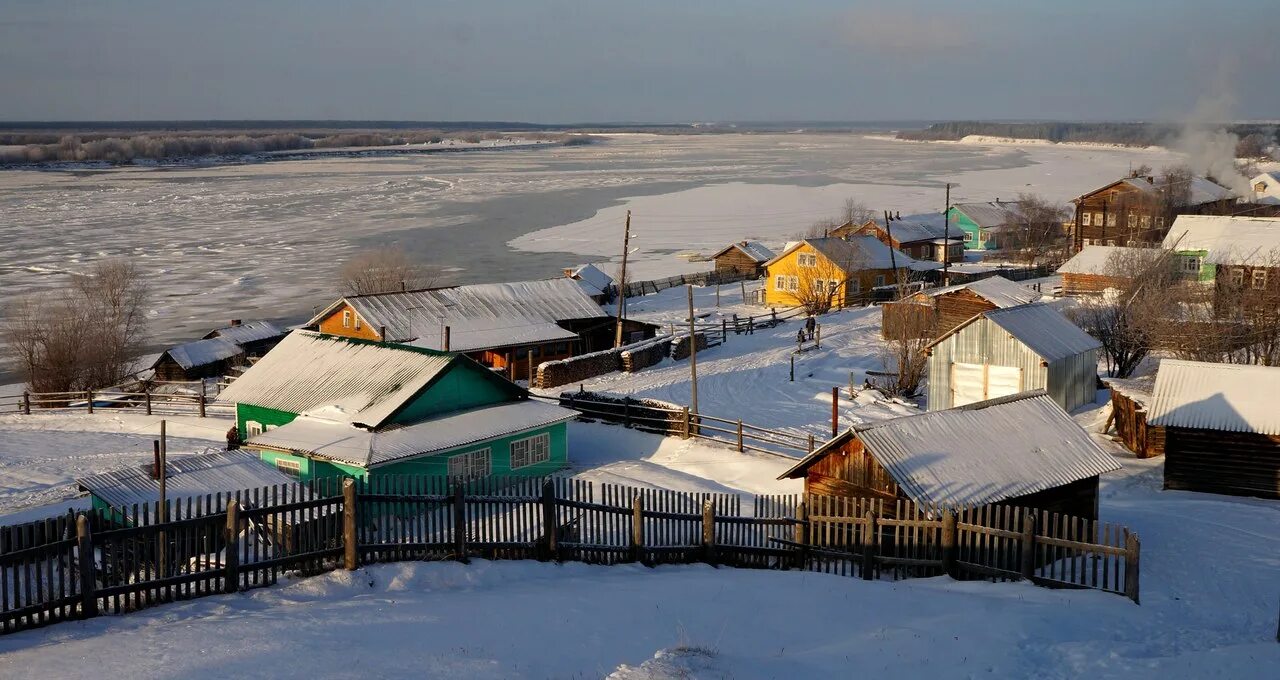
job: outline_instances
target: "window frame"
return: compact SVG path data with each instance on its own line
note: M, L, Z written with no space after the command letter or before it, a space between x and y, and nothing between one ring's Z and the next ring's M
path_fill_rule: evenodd
M551 436L549 432L542 432L531 436L511 441L508 448L509 454L509 469L514 470L523 469L551 461ZM521 463L517 463L518 456L525 460Z
M1267 270L1263 268L1256 268L1252 270L1251 279L1251 287L1255 290L1266 290L1268 279Z
M300 479L302 472L301 467L301 461L288 458L276 458L272 461L277 470L291 477Z
M775 275L774 288L777 291L786 291L786 283L787 279L786 275L780 274Z
M247 438L262 434L265 430L263 426L260 422L249 420L245 420L245 431L246 429L245 437Z
M1092 213L1085 210L1082 214L1082 226L1093 226L1092 221Z
M447 460L447 475L450 480L464 482L487 477L492 475L492 447L484 447L449 456ZM475 460L476 457L481 457L485 466L482 472L476 473L480 467ZM455 463L462 463L461 467L466 467L462 473L455 472Z
M345 330L345 328L351 328L353 316L352 310L347 310L343 310L342 315L342 326Z

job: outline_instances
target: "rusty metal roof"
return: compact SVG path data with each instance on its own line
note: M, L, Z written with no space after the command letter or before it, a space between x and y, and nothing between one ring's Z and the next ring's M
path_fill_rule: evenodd
M1160 426L1280 435L1280 367L1212 363L1165 359L1160 364L1155 383L1155 392L1149 409L1148 424Z

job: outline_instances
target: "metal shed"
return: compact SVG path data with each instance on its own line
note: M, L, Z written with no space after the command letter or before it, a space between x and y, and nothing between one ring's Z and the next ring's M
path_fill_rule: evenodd
M1100 343L1077 327L1059 312L1044 304L1032 304L983 312L941 336L928 346L928 410L935 411L1041 388L1065 410L1070 411L1095 400L1097 384L1097 360Z

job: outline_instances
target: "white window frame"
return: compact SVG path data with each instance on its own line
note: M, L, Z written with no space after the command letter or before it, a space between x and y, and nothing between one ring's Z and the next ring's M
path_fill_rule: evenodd
M821 296L826 294L826 281L822 279L814 279L811 283L812 288L814 293Z
M874 279L874 286L877 287L883 286L886 284L885 275L876 275Z
M551 441L550 433L543 432L529 437L511 441L509 448L510 462L510 469L515 470L529 467L550 461Z
M775 290L780 291L786 290L786 283L787 277L781 274L775 275Z
M1107 214L1106 222L1106 226L1111 226L1113 227L1117 225L1117 217L1116 213L1112 212Z
M1256 290L1265 290L1267 287L1267 269L1257 268L1252 271L1251 282L1252 288Z
M342 315L342 328L351 328L353 315L351 310L343 310Z
M246 420L245 423L246 435L245 433L246 438L255 436L263 433L264 431L262 424L256 421Z
M1150 228L1151 222L1151 217L1147 215L1141 215L1140 218L1140 224L1143 229L1147 229Z
M1231 284L1239 288L1243 288L1245 276L1245 269L1242 267L1232 267L1230 274L1230 278Z
M1164 227L1164 217L1154 217L1154 224L1156 228L1161 229Z
M1092 213L1086 211L1082 213L1082 226L1092 226Z
M360 330L362 326L361 319L358 315L354 315L354 330Z
M490 447L486 447L451 456L447 460L447 469L448 477L455 481L467 481L487 477L492 474L492 451Z
M301 461L293 459L283 458L277 458L273 461L277 470L296 479L301 477Z
M1094 212L1094 224L1097 226L1102 226L1104 221L1103 218L1103 214L1100 212Z
M798 264L802 267L817 267L817 255L814 253L800 253L798 256Z
M854 278L849 281L848 287L849 293L855 295L860 293L860 279Z
M1135 213L1130 213L1127 220L1129 229L1137 228L1138 222L1138 215Z
M799 289L799 280L798 276L788 276L788 292L797 292Z
M1187 255L1182 258L1183 271L1187 273L1199 274L1201 270L1201 260L1199 256Z

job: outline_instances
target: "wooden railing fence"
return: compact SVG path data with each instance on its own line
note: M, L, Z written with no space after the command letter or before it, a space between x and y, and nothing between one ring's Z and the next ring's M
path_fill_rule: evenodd
M629 282L625 285L626 297L636 297L659 292L666 289L690 284L700 286L717 285L747 281L759 278L756 274L752 273L707 271L673 276L661 279Z
M14 527L0 527L0 633L68 620L135 611L161 603L271 585L283 574L307 575L364 564L412 560L531 559L610 564L704 563L745 568L796 569L859 577L901 579L945 574L964 579L1027 580L1050 587L1093 588L1138 599L1138 538L1123 527L997 505L959 512L918 507L909 502L794 495L756 495L748 505L736 494L684 492L596 483L572 478L492 478L463 483L436 477L381 477L370 480L330 479L121 508L101 509Z
M127 409L133 412L142 411L149 415L190 415L204 417L209 415L228 416L234 414L234 409L230 404L214 401L214 397L201 393L159 392L144 388L140 391L127 391L115 388L97 391L92 390L68 392L24 392L20 395L0 397L0 413L21 413L27 415L34 413L52 413L83 412L91 414L98 410L109 410Z

